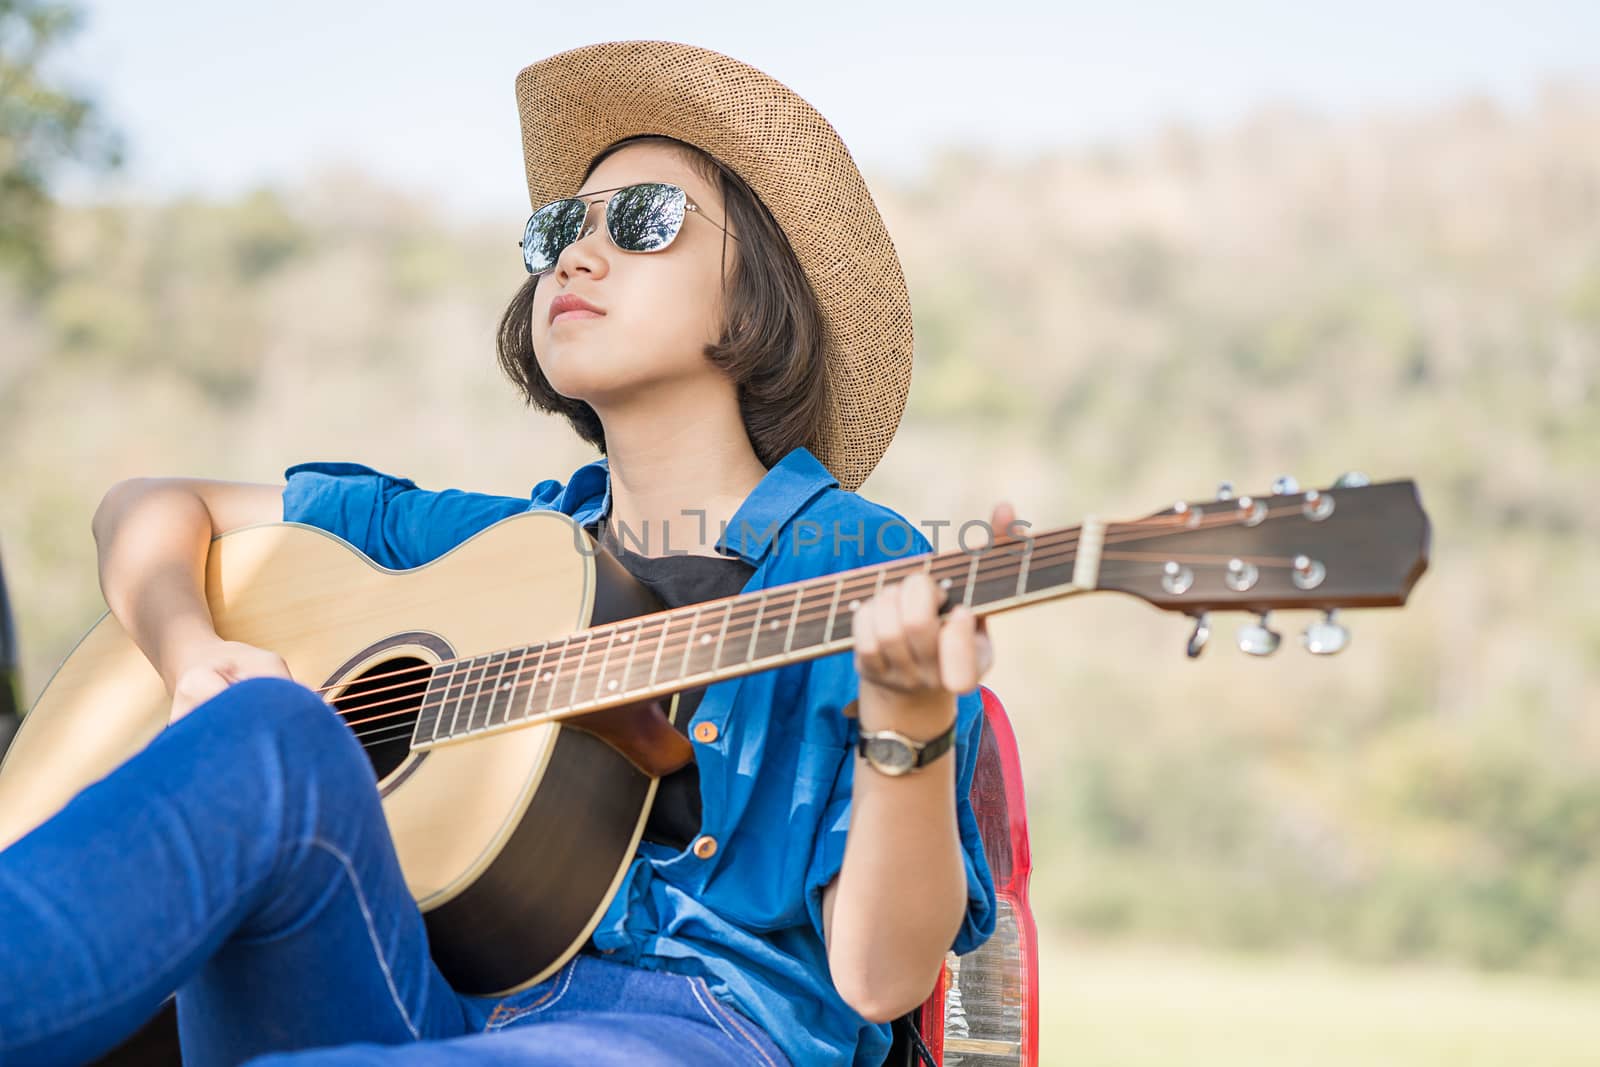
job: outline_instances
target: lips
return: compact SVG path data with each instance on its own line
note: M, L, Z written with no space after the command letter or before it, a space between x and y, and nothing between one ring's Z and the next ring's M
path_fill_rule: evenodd
M549 316L549 321L552 325L559 317L565 316L572 319L599 317L606 312L572 293L558 295L551 303Z

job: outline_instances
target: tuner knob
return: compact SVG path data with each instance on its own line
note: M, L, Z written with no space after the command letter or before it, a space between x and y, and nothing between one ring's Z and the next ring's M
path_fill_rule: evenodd
M1347 471L1338 476L1333 483L1333 488L1358 488L1370 485L1370 478L1365 474L1358 471Z
M1349 630L1335 620L1336 611L1330 609L1325 614L1324 619L1309 624L1302 636L1303 643L1309 652L1315 655L1333 655L1343 650L1348 644L1351 638Z
M1255 656L1268 656L1277 650L1281 643L1281 635L1268 626L1268 613L1260 614L1257 624L1242 626L1238 633L1238 646L1242 652Z
M1209 613L1203 612L1195 617L1195 628L1188 641L1186 647L1187 656L1192 659L1196 658L1201 654L1209 639L1211 631Z
M1281 475L1272 482L1272 495L1287 495L1299 493L1299 485L1296 479L1290 475Z
M1218 486L1216 498L1224 501L1233 499L1235 494L1233 483L1230 481L1222 481Z

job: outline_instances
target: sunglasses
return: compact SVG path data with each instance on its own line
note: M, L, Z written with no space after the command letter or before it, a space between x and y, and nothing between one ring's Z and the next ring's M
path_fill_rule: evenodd
M604 200L606 229L614 245L624 252L653 253L669 248L681 230L686 214L693 211L732 238L726 227L711 221L681 187L663 182L645 182L556 201L536 210L527 221L521 245L525 267L530 274L540 275L553 269L560 254L583 234L591 205ZM602 193L612 194L592 200L588 198Z

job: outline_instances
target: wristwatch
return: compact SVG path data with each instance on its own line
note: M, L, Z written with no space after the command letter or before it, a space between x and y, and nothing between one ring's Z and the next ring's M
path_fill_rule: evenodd
M890 776L902 776L925 767L953 747L956 733L956 724L953 720L950 727L942 734L925 742L918 742L896 731L886 730L860 733L856 751L876 770Z

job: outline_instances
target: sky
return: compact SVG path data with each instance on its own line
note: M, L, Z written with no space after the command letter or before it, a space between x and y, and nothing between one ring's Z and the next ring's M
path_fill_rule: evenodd
M1522 108L1553 78L1600 86L1600 0L1484 2L1434 0L1297 4L1216 0L1189 2L958 4L816 0L800 5L725 2L510 3L505 0L276 1L89 0L84 30L59 59L60 74L95 95L129 142L129 163L114 187L69 177L60 190L69 200L119 191L157 195L192 192L226 195L260 184L298 181L323 163L355 163L395 184L428 195L445 212L476 220L524 216L528 210L513 86L517 71L544 56L604 39L658 38L688 42L732 55L769 73L805 97L834 124L867 175L914 171L938 146L959 141L1010 156L1137 137L1175 122L1208 129L1237 121L1266 104L1293 103L1339 119L1378 110L1425 108L1473 94Z

